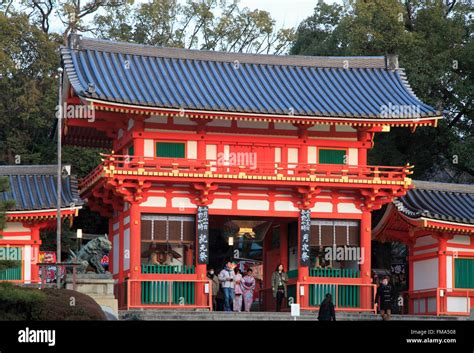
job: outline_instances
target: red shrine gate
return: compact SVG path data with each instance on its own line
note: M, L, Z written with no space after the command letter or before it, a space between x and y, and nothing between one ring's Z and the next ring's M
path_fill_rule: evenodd
M91 209L110 219L110 233L113 245L110 263L112 273L117 280L116 292L122 308L209 308L211 303L206 270L216 236L212 229L212 221L221 216L236 226L234 233L228 233L226 238L260 234L264 272L262 296L265 303L269 302L269 277L275 262L283 263L290 277L289 294L304 309L316 309L327 292L333 293L338 310L373 311L374 286L371 277L371 211L405 194L411 186L411 166L389 167L367 165L367 150L372 148L374 133L387 133L391 126L435 126L441 114L418 100L410 90L402 72L389 58L318 58L282 56L263 56L149 47L72 37L68 47L61 50L65 71L65 104L83 105L94 111L94 121L75 118L66 120L64 143L107 148L113 151L102 155L102 163L81 182L79 190ZM421 116L379 116L381 105L421 105ZM337 255L326 250L334 248L356 250L355 257ZM257 222L271 219L271 225L265 233L257 228L262 224L244 225L243 221Z

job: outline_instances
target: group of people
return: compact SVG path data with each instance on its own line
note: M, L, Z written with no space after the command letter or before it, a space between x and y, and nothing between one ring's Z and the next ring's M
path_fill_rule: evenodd
M218 307L217 303L217 299L220 293L223 293L223 310L228 311L241 312L243 306L245 311L249 312L253 303L254 293L256 282L251 268L247 269L244 275L241 272L237 265L229 261L217 276L213 268L209 268L207 276L212 281L212 295L214 311ZM271 281L273 296L276 301L276 312L281 311L283 301L287 296L287 290L288 276L284 270L284 266L279 264L272 276ZM379 308L383 320L389 320L391 315L391 307L393 299L393 288L389 283L389 278L385 277L377 290L375 300ZM334 305L332 301L332 295L328 293L320 305L318 316L318 320L323 321L336 321Z
M214 269L210 268L207 275L212 283L212 295L214 311L218 307L217 300L221 289L223 294L223 311L229 311L242 312L242 303L244 306L244 310L249 312L253 302L254 292L256 285L256 281L253 275L253 271L250 267L243 276L237 265L229 261L217 276Z
M213 268L209 268L207 276L212 281L212 294L214 311L218 306L218 298L221 293L223 294L223 311L229 311L242 312L242 304L245 311L249 312L253 303L256 281L253 275L253 271L250 267L243 275L237 265L229 261L217 276ZM281 311L283 301L287 296L287 288L288 276L284 270L283 264L279 264L272 276L271 281L273 296L276 301L276 311Z

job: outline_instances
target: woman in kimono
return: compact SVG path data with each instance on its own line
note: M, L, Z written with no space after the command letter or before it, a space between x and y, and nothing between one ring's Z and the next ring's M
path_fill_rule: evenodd
M253 276L253 271L250 267L247 271L246 275L242 278L241 285L243 293L244 307L246 312L250 312L250 309L253 303L254 291L256 284L255 279Z
M234 292L233 311L236 312L241 312L242 304L242 289L241 284L242 280L242 276L238 267L235 267L234 272L235 270L235 275L234 279L235 281Z

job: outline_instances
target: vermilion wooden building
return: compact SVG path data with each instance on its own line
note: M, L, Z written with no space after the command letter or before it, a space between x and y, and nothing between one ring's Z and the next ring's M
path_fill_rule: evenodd
M375 133L389 133L391 127L415 128L435 125L442 114L424 104L413 94L395 57L315 57L256 55L163 48L74 37L61 51L64 70L65 111L70 113L65 120L65 142L73 145L107 148L110 152L103 156L103 162L82 181L79 191L91 208L109 218L112 243L111 270L117 280L117 292L122 308L209 307L207 290L206 267L212 265L218 271L228 257L253 266L261 273L261 308L270 309L270 276L279 262L283 263L290 276L289 296L304 309L316 308L327 291L335 293L338 310L373 310L371 274L371 211L404 195L411 186L411 166L367 166L367 151L373 147ZM333 246L359 251L359 258L326 256L325 249Z
M374 238L380 241L397 241L405 243L409 250L408 264L409 268L408 308L410 314L463 315L469 315L474 305L474 186L466 185L415 181L414 186L405 196L398 198L387 207L380 221L374 229Z
M8 281L22 283L38 283L40 279L38 263L41 243L40 233L43 229L56 229L57 204L56 173L57 167L53 165L13 165L9 166L0 166L0 178L7 178L10 190L0 193L0 201L11 201L14 205L6 211L6 225L0 232L0 261L10 261L17 266L0 269L0 281ZM77 188L77 180L72 176L64 175L62 181L61 218L71 220L77 215L83 203L79 196Z

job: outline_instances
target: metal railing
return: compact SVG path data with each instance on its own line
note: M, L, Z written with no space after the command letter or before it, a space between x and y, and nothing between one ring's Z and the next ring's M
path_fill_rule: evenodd
M187 279L128 279L126 284L127 298L127 309L142 308L169 309L208 309L212 312L212 284L210 280Z
M334 307L336 311L348 311L361 312L363 311L376 313L377 311L375 304L376 284L348 283L339 283L335 282L321 283L317 283L309 282L297 282L296 287L296 294L302 310L318 310L320 304L327 293L332 294ZM304 295L308 297L308 305L302 305ZM358 298L356 302L353 301L354 298ZM304 289L303 293L301 290L302 286Z
M469 316L471 309L471 300L474 300L474 289L454 288L431 288L411 291L407 291L400 293L407 299L409 308L412 308L410 314L420 314L441 316L442 315L452 315ZM454 310L448 310L448 298L461 298L465 299L465 310L460 311Z

